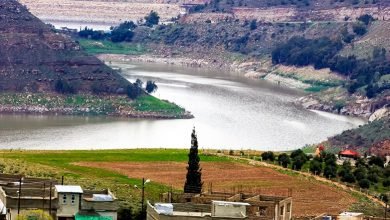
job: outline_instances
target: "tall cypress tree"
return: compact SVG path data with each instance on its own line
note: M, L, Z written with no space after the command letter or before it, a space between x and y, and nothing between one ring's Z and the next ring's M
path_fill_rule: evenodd
M184 192L187 193L201 193L203 182L202 184L201 177L201 170L199 162L200 162L200 159L198 155L198 144L196 132L194 127L191 136L191 145L190 152L188 155L189 159L187 169L186 181L184 187Z

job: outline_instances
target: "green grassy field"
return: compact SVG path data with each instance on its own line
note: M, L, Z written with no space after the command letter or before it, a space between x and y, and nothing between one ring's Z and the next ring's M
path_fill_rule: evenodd
M25 106L23 105L45 107L49 110L54 109L72 109L68 114L75 115L93 115L97 116L114 115L117 113L117 109L122 108L132 109L141 113L144 112L152 112L160 114L162 116L171 116L179 118L185 114L185 110L175 104L165 100L161 100L152 96L146 95L142 95L135 100L131 100L125 96L103 96L83 94L66 95L35 93L0 93L0 105Z
M158 99L152 96L140 96L133 104L134 108L138 111L146 111L159 112L163 112L176 115L180 115L186 111L182 108L174 104L167 101Z
M79 38L78 41L83 49L88 53L93 55L98 54L113 54L134 55L138 55L142 54L146 52L146 50L143 46L139 44L123 43L114 43L110 41L100 41L84 39Z
M164 149L135 149L133 150L100 150L92 151L88 150L82 151L30 151L8 150L0 151L1 158L0 163L0 170L5 173L22 174L29 176L38 177L52 178L60 180L63 175L65 179L65 184L79 184L86 188L96 189L110 188L125 207L129 206L136 210L140 208L140 191L133 186L136 185L141 186L141 180L125 176L109 170L103 169L78 166L76 162L161 162L165 161L176 162L184 162L188 160L188 150ZM147 198L152 201L156 201L159 197L160 193L167 192L169 187L157 183L152 181L147 187L146 192ZM209 156L201 155L201 161L229 161L224 157Z

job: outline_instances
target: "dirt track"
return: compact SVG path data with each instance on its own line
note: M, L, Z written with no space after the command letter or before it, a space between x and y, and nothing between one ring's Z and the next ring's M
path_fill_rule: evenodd
M288 188L292 188L294 207L293 213L295 217L302 216L311 216L323 213L336 214L347 209L350 205L356 201L351 195L337 188L322 184L312 179L299 176L294 177L280 173L270 168L253 166L240 163L226 162L205 162L200 164L203 169L203 179L205 187L212 183L214 191L224 191L228 192L241 187L243 191L260 193L265 194L287 195ZM96 162L92 163L78 163L78 165L92 167L96 167L114 171L124 174L132 178L139 178L146 177L154 181L173 186L177 188L182 188L184 184L186 171L186 164L174 162L133 163L127 162Z

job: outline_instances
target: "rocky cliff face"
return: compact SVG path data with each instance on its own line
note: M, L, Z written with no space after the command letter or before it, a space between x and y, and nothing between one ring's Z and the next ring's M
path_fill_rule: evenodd
M369 99L365 96L353 95L348 95L347 93L339 94L335 93L331 95L323 93L320 98L317 94L313 94L300 98L296 103L303 106L304 108L323 111L330 112L338 114L354 116L366 118L372 121L388 116L389 112L390 94L387 92L378 97L373 99Z
M11 91L48 92L53 91L55 82L61 79L67 82L76 88L79 92L90 92L93 86L98 87L102 87L108 93L116 93L123 90L128 83L125 79L104 64L96 58L88 55L80 50L79 45L66 36L54 32L46 25L33 15L23 6L15 0L6 0L0 1L0 91Z

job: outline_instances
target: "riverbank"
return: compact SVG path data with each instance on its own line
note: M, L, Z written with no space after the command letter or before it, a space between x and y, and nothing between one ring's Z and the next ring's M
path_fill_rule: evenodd
M191 113L173 103L164 100L160 100L152 96L143 96L139 97L135 100L131 100L124 96L100 96L83 94L73 95L44 94L42 93L0 93L0 113L5 113L12 114L16 113L27 114L50 115L69 115L92 116L108 116L115 117L138 118L167 119L186 119L193 118Z
M146 46L141 44L123 43L114 43L106 41L97 41L93 40L79 39L80 46L89 53L96 56L103 61L110 62L126 62L151 63L171 65L192 68L198 68L222 71L236 72L248 78L257 79L262 79L286 87L304 90L308 92L318 92L323 90L341 85L346 79L340 75L327 69L315 70L312 66L304 67L297 67L278 65L273 65L269 57L253 58L240 54L221 51L215 48L211 49L206 52L202 50L190 50L187 48L175 48L166 46L151 44Z
M312 67L301 67L303 68L279 65L274 66L269 60L263 59L255 62L237 58L230 63L217 58L212 60L206 56L202 59L195 58L192 54L191 57L179 56L168 56L154 55L150 53L139 55L101 54L97 55L105 63L118 62L153 63L192 68L204 68L212 70L225 71L230 71L238 73L245 77L257 80L265 80L283 86L303 90L310 93L294 101L295 103L311 110L318 110L343 115L358 117L369 119L374 112L383 107L389 98L386 94L382 96L372 99L362 96L349 94L346 89L341 86L346 80L344 77L327 69L316 70Z
M108 62L127 62L150 63L162 64L192 68L204 68L212 70L237 72L248 78L257 79L263 79L273 83L291 88L300 89L308 91L320 91L324 89L340 85L345 79L341 76L332 72L328 69L320 70L315 70L311 67L306 67L300 68L283 66L281 65L273 66L270 60L266 58L256 61L242 59L232 57L228 60L215 59L209 58L206 54L202 59L190 56L177 56L155 55L150 53L144 54L99 54L98 52L97 57L103 61Z

